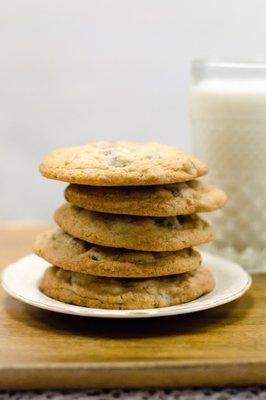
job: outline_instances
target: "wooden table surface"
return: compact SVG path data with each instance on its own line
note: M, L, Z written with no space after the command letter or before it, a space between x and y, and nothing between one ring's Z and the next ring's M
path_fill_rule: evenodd
M39 389L105 387L134 387L236 385L266 384L266 275L261 274L253 276L253 284L250 290L241 298L229 304L194 314L143 320L111 320L77 317L59 314L32 307L13 299L0 289L0 389ZM35 236L43 227L38 225L18 226L0 227L0 268L31 251L31 246Z

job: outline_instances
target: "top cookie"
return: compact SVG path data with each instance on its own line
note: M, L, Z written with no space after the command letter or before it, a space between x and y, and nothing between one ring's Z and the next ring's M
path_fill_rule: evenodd
M72 183L76 183L88 185L103 186L144 185L165 184L188 181L202 175L206 174L208 170L206 165L194 157L189 155L177 148L159 144L155 142L143 143L138 143L122 141L102 141L82 146L58 149L49 154L40 165L40 171L44 177Z

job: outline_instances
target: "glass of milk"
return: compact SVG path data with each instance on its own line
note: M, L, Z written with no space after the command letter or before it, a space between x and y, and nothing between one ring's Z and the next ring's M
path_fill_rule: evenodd
M211 251L235 260L251 272L266 270L266 63L244 63L210 62L196 59L192 64L190 99L190 116L192 132L194 153L209 165L209 174L207 179L223 189L228 195L228 202L224 209L207 215L207 219L215 226L217 240L207 247Z

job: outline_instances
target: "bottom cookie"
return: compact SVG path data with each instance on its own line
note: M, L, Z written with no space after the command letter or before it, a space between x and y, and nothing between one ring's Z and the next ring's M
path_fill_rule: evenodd
M184 303L191 301L213 290L215 286L214 278L209 270L203 267L200 267L194 271L182 274L148 279L117 279L98 277L64 270L55 266L47 268L40 285L40 290L48 296L63 302L91 308L114 309L137 309L167 307Z

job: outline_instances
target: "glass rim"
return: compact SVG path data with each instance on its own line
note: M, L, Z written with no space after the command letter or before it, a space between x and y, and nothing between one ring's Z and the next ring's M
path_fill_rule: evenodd
M191 60L191 66L194 67L200 66L210 68L241 69L265 69L266 67L266 61L247 61L241 60L237 61L229 60L201 58L196 58Z

